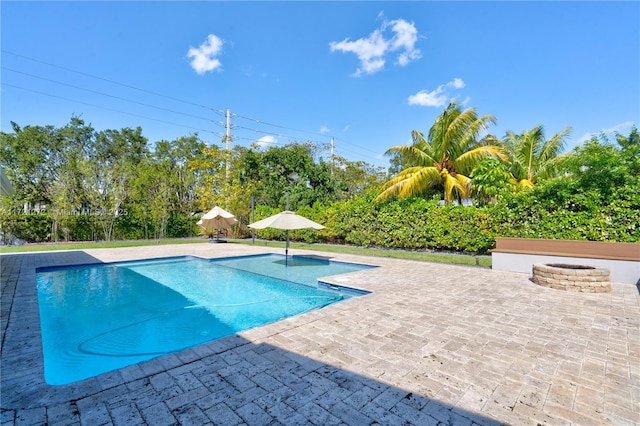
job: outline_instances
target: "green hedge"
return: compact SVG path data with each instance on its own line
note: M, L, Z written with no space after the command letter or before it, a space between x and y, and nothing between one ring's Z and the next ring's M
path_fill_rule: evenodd
M640 192L625 186L617 190L615 197L604 205L595 194L581 192L569 182L559 180L527 192L507 196L498 203L482 207L470 207L440 204L436 201L417 198L375 202L373 193L347 201L341 201L328 205L319 204L299 209L297 213L324 225L324 230L298 230L290 232L290 240L310 243L320 242L372 247L424 250L438 250L473 253L485 253L494 248L496 237L512 237L631 242L640 242ZM52 241L52 218L47 214L3 216L2 229L30 242ZM159 226L140 214L130 213L117 218L112 238L120 240L154 238ZM91 216L73 216L60 219L58 225L58 239L63 240L65 235L75 241L102 239L102 231ZM198 234L197 217L175 215L168 218L165 225L165 236L172 238L190 237ZM286 235L285 231L267 228L255 231L258 238L283 241ZM277 213L278 209L257 205L255 212L256 221Z
M627 242L640 242L640 191L632 186L623 186L617 189L614 197L604 200L599 200L599 194L591 192L583 192L570 181L557 180L528 192L509 196L497 204L486 207L500 227L496 232L505 237L536 238Z
M29 215L3 215L0 224L0 228L6 238L11 235L29 242L46 242L51 241L52 221L48 214L31 214Z
M54 225L54 218L50 213L3 215L0 219L0 231L8 235L12 235L28 242L77 241L91 241L104 239L103 229L93 216L87 215L72 215L59 217L57 224L57 238L53 237ZM158 234L158 225L154 225L150 219L131 213L116 218L112 235L112 240L124 240L149 239L155 238ZM173 215L167 219L164 238L177 238L192 237L198 234L197 217L178 215Z
M327 239L323 237L327 232L305 229L300 230L294 230L289 232L290 241L300 241L308 243L323 242ZM305 207L300 209L295 213L322 224L328 229L324 219L327 208L319 205L315 207ZM286 231L272 228L267 228L256 230L256 237L263 239L284 241L286 238ZM255 211L255 222L281 212L281 210L266 206L256 206Z
M496 227L490 216L484 209L471 207L448 205L439 205L437 201L417 198L397 200L374 203L371 196L345 204L335 211L333 240L361 246L374 246L404 249L427 249L463 252L484 253L495 246Z
M290 232L290 239L294 241L348 244L367 247L382 247L404 249L427 249L463 252L484 253L494 247L497 227L487 211L479 208L448 205L440 206L437 201L418 198L388 201L377 203L373 201L375 193L364 197L335 203L329 206L318 205L300 209L297 213L324 225L325 229L320 231L310 230L298 230ZM286 236L285 231L269 228L255 231L258 238L274 240L284 240ZM277 209L260 206L256 208L256 221L277 213Z

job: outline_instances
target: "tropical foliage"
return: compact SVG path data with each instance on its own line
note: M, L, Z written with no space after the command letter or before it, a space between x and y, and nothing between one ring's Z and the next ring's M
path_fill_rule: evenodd
M489 157L482 160L473 170L471 175L472 181L472 194L476 202L481 205L485 205L491 202L495 202L501 195L512 191L512 178L505 164L498 159L493 157Z
M291 209L296 210L316 204L351 198L371 187L379 187L385 174L383 170L362 162L352 162L338 156L330 162L324 161L318 148L309 143L263 148L256 146L249 148L239 146L230 151L204 142L195 134L170 141L162 140L150 145L140 128L98 131L78 117L72 117L69 124L60 129L50 126L21 126L13 123L13 133L0 133L0 164L16 187L12 197L2 197L3 217L3 231L18 231L31 241L83 239L88 240L106 240L128 238L156 238L198 235L198 214L218 205L232 212L246 225L250 214L252 197L257 204L284 210L289 195ZM30 221L38 224L36 235L26 229ZM46 217L46 221L32 219L33 213ZM41 223L51 224L46 233L42 232ZM239 236L246 231L238 227Z
M512 175L512 182L518 190L531 188L540 180L556 177L558 164L562 158L561 154L564 149L566 137L572 132L569 126L546 141L545 139L543 126L539 125L520 134L508 131L502 141L507 158L509 170Z
M15 186L16 195L1 198L0 233L34 241L132 239L198 236L197 215L217 204L233 212L240 221L236 236L249 236L245 226L250 222L251 198L255 201L255 221L286 208L286 194L290 194L290 208L326 226L322 231L301 230L290 233L293 240L420 250L439 250L484 253L492 249L498 236L640 242L640 137L635 126L628 135L597 136L575 148L572 152L554 157L554 167L563 172L556 177L539 172L530 191L511 192L511 163L500 161L495 142L488 139L478 147L492 147L473 161L465 153L469 151L451 149L449 161L463 159L446 170L473 179L472 192L478 202L473 208L439 203L446 188L444 179L432 183L439 193L380 198L381 188L386 177L383 171L367 164L339 158L322 159L322 151L307 143L269 147L237 147L229 152L194 135L150 145L139 128L97 131L77 117L64 127L14 125L12 133L0 133L0 163ZM416 138L416 149L427 154L436 150L432 141L450 140L433 129L428 139ZM411 149L399 149L398 164L405 166L423 155ZM257 237L283 239L285 233L275 230L260 230ZM459 128L443 114L433 125ZM451 199L462 195L453 186ZM437 166L424 162L423 168ZM25 212L25 204L34 210Z
M383 185L382 191L376 199L377 201L393 197L408 197L425 194L430 187L442 188L445 200L469 198L471 191L471 181L469 176L475 166L484 158L493 156L502 157L502 152L495 138L491 136L478 139L496 119L490 115L478 116L474 108L469 108L463 111L459 105L452 103L437 117L426 138L418 129L412 132L412 145L407 146L403 145L391 147L387 152L388 155L397 153L404 167L396 176Z

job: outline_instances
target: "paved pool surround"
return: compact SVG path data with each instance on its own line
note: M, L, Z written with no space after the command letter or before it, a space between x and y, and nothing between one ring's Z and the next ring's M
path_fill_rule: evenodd
M35 267L82 264L187 255L209 258L282 251L248 244L198 244L7 255L0 256L2 274L0 424L97 425L111 424L186 425L277 425L308 424L337 425L388 424L458 424L462 425L539 424L621 425L640 423L640 299L636 285L612 282L610 293L591 294L559 291L534 284L528 274L432 263L294 250L293 255L309 254L344 261L373 264L381 267L325 279L330 283L368 290L369 294L275 323L65 386L48 386L44 381L35 275Z

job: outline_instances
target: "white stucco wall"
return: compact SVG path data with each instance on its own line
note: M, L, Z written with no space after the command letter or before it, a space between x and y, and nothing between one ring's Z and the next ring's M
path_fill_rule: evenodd
M532 268L534 263L566 263L606 268L610 270L611 278L612 282L636 284L640 281L640 262L636 261L629 261L557 256L520 254L510 253L492 252L492 269L506 271L527 273L532 275Z

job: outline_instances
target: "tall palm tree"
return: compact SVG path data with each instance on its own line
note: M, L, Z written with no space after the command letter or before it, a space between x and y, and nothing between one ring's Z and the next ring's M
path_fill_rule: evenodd
M489 156L504 157L496 138L490 135L478 141L478 136L487 130L490 124L495 124L495 119L491 114L478 117L474 108L463 110L453 101L436 119L429 131L427 139L417 130L412 131L412 145L403 145L391 147L384 155L397 153L407 167L384 185L376 200L380 200L393 196L406 197L424 193L429 187L442 185L445 201L450 201L455 198L469 198L471 180L468 176L476 164L482 159Z
M543 126L539 125L518 135L509 130L503 140L503 144L509 163L509 170L513 177L512 182L518 190L530 188L539 180L556 176L558 161L566 155L560 155L565 145L565 139L571 132L571 127L567 127L548 140L545 140Z

